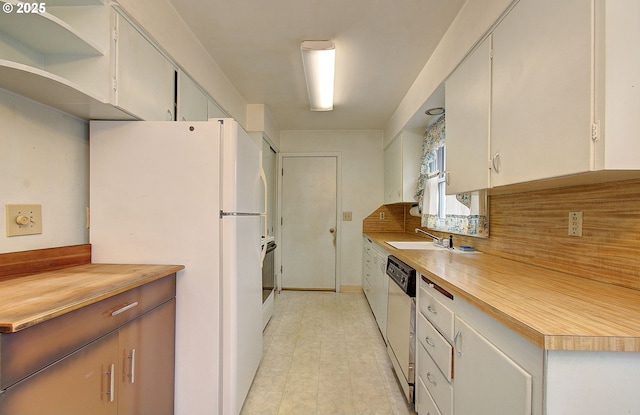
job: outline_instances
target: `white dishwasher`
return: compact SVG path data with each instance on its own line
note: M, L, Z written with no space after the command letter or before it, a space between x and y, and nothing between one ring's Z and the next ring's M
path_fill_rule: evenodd
M416 273L414 269L394 256L389 256L387 263L387 274L390 279L388 293L387 338L387 350L397 377L400 382L408 402L414 403L415 365L415 317Z

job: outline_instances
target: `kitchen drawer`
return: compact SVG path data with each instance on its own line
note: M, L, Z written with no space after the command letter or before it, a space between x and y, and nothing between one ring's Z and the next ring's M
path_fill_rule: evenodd
M451 381L453 374L453 349L451 345L433 326L422 314L419 314L417 321L418 338L420 342L431 356L439 368L448 380Z
M417 388L417 408L416 408L418 415L442 415L422 380L418 377L416 388Z
M373 263L373 267L372 270L386 274L386 267L387 257L383 255L376 251L374 253Z
M371 296L375 293L373 293L373 289L370 282L368 278L365 278L364 281L363 290L369 304L371 305L372 301L372 300Z
M418 376L421 382L423 382L442 415L453 415L453 388L438 368L423 346L420 343L417 348L419 355L419 361Z
M453 300L447 297L436 289L433 283L425 281L425 277L421 275L420 282L420 288L418 294L419 310L440 332L449 342L453 342L454 334L454 323Z
M0 389L4 389L31 374L62 358L92 341L116 329L146 312L175 297L175 274L124 292L44 322L13 333L3 333L0 337Z
M370 272L374 271L375 267L374 264L374 260L373 253L369 254L365 254L363 259L365 266L364 272Z

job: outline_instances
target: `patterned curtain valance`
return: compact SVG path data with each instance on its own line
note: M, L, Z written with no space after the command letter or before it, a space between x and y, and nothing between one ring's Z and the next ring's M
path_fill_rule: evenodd
M420 172L415 198L419 203L421 212L423 209L423 202L427 185L427 181L431 178L436 176L441 172L437 171L431 171L433 163L437 156L437 149L445 145L445 115L443 115L425 131L422 147L422 161L420 167Z

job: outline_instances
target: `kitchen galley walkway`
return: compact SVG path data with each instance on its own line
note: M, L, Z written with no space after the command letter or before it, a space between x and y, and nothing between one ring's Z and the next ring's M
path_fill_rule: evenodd
M240 415L415 415L413 408L406 401L394 374L384 343L369 307L363 294L308 291L284 291L276 297L274 314L264 333L264 357Z

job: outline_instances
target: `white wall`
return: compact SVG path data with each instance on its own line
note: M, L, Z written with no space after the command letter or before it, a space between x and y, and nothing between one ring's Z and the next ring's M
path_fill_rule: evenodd
M353 220L341 222L341 286L361 286L362 240L362 220L383 203L384 187L384 160L382 146L382 131L281 131L280 141L282 153L340 152L342 164L342 211L353 211Z
M6 91L0 89L0 253L3 253L88 243L88 231L85 226L85 208L88 204L88 170L89 154L88 123ZM42 204L42 234L7 237L5 230L5 204Z
M277 151L280 146L280 129L265 104L247 104L247 126L246 128L248 132L262 132L265 137L271 146Z
M385 146L392 141L412 117L416 114L431 95L445 80L476 44L489 30L514 0L491 0L477 1L469 0L463 7L452 23L445 35L392 116L387 122L384 132L384 140Z

